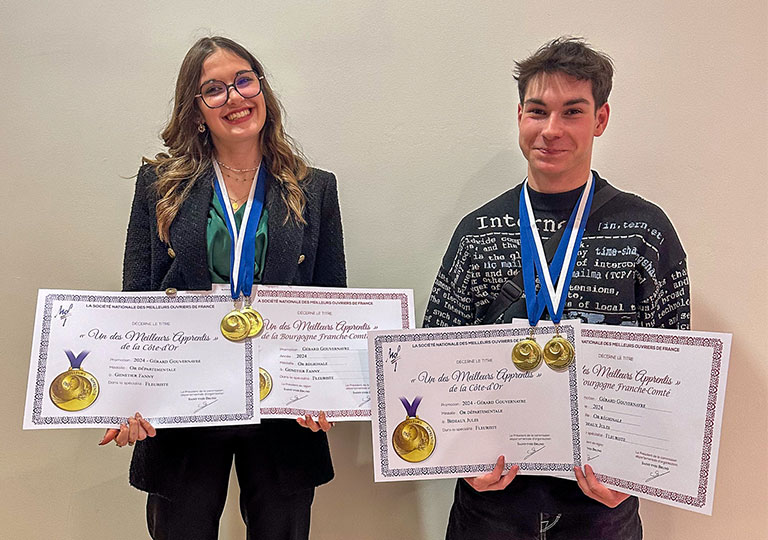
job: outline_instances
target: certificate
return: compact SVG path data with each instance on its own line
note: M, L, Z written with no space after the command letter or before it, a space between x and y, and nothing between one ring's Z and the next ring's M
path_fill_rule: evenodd
M256 368L251 341L232 343L220 336L219 325L222 317L232 309L232 299L226 294L211 292L180 292L172 296L162 293L122 293L56 290L39 290L24 419L24 429L95 427L114 427L138 411L155 426L170 427L255 423L259 421L258 398L254 399L254 376Z
M316 416L323 410L329 419L336 421L355 420L369 420L371 415L371 398L368 366L367 335L369 331L406 329L414 327L412 290L359 289L259 286L253 305L264 317L264 330L255 342L260 370L261 417L294 418L308 414Z
M376 395L372 426L376 481L478 476L492 470L499 455L505 455L507 469L517 463L522 474L572 473L573 464L580 461L580 431L577 388L577 372L575 364L558 371L542 365L532 372L516 369L511 357L515 344L531 334L527 323L521 324L429 329L394 332L372 332L369 337L371 380ZM559 333L578 349L579 321L561 321ZM536 341L543 344L556 334L552 324L541 324L534 329Z
M527 322L502 325L371 333L369 346L376 414L372 417L376 481L478 476L492 470L499 455L505 455L507 469L513 464L520 465L520 474L543 474L576 480L571 468L590 463L601 482L619 491L701 513L711 513L731 336L727 334L584 324L574 321L561 321L560 332L576 349L575 363L559 373L543 363L531 371L517 371L510 358L511 347L529 332ZM552 326L541 322L535 329L534 340L543 344L553 333Z
M678 507L711 515L731 337L730 334L592 325L582 325L582 355L578 371L583 443L583 462L592 466L601 482L617 490Z

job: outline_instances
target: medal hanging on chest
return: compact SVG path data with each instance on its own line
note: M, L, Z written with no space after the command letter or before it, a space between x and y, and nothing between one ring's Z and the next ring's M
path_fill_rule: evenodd
M521 256L527 315L531 327L529 337L519 341L512 350L512 357L514 365L525 372L536 369L543 359L548 366L556 370L567 369L576 357L573 345L559 333L559 323L562 317L573 270L591 206L594 189L594 178L590 174L578 202L572 212L550 266L548 265L528 193L527 179L522 186L519 203ZM555 325L555 334L542 349L536 341L534 329L541 317L546 306ZM537 273L541 286L537 293L535 281ZM552 276L557 276L557 283L553 282Z
M249 337L255 337L259 335L264 325L262 316L249 304L254 278L255 252L255 238L265 199L266 167L260 165L254 177L245 207L242 221L238 229L233 209L229 199L226 186L218 164L214 159L213 164L216 175L214 186L215 194L225 212L225 220L231 241L230 258L230 289L234 304L234 309L224 316L219 327L223 336L230 341L240 341ZM241 310L238 306L241 297L244 297L244 306Z
M513 348L512 355L513 362L517 368L523 371L529 371L535 369L541 363L542 352L541 348L535 339L534 332L532 327L529 337L518 341Z

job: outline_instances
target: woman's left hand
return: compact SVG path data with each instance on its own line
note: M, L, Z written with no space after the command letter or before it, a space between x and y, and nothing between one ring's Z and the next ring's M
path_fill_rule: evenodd
M597 479L591 466L585 464L583 473L580 467L574 467L577 482L583 493L589 497L611 508L615 508L631 495L613 490L605 486Z
M316 422L311 415L306 415L302 418L297 418L297 422L303 427L311 429L314 432L322 431L327 432L333 427L334 423L327 420L325 413L321 411Z
M137 440L143 440L149 437L154 437L156 434L156 429L145 419L137 412L133 417L129 417L125 423L121 424L119 429L107 429L102 439L99 443L100 447L114 440L115 444L119 447L127 446L133 446Z

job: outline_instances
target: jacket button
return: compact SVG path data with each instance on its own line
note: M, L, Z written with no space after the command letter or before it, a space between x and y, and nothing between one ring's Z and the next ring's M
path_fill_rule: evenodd
M165 291L165 293L169 296L175 296L177 293L178 292L176 288L167 288Z
M169 257L171 258L175 258L176 255L174 250L170 247L169 247L167 251Z
M305 259L305 255L303 254L301 254L298 259L298 264L301 264Z

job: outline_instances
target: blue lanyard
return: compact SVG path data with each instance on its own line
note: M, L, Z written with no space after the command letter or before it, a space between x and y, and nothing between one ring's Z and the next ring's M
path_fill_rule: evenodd
M230 260L230 289L233 300L238 300L242 293L247 299L251 295L254 277L255 255L255 239L265 199L267 170L263 162L260 166L247 202L240 231L237 227L229 199L226 195L226 188L218 165L214 160L214 168L218 179L214 184L215 193L222 207L225 211L225 222L231 239Z
M531 326L535 326L540 319L546 306L554 323L559 323L562 317L569 287L579 248L591 207L595 182L591 175L578 201L572 212L552 261L548 267L535 223L531 223L530 216L532 212L527 192L528 184L527 180L522 186L519 203L521 243L521 261L528 319ZM554 291L552 276L558 276L559 297ZM537 272L542 286L537 294L535 287L535 276Z

